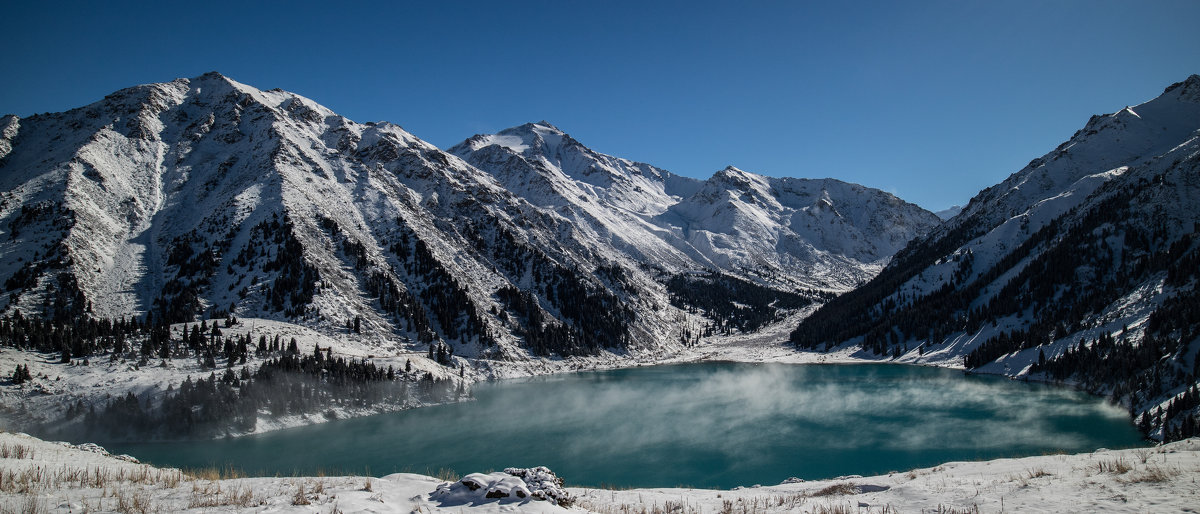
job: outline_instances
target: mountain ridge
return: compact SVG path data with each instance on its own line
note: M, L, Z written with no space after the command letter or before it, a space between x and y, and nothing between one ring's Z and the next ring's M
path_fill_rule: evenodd
M957 215L896 253L888 267L864 286L830 302L800 323L790 339L801 348L823 349L856 345L867 353L908 362L934 361L988 373L1074 383L1127 405L1146 434L1168 440L1196 430L1194 393L1200 360L1191 348L1200 333L1196 305L1196 263L1200 203L1200 76L1192 75L1150 101L1092 118L1068 140L998 184L983 190Z
M591 151L557 128L542 122L521 125L490 135L476 135L450 148L450 152L497 177L508 189L543 205L559 209L577 226L585 227L600 237L615 237L618 245L677 267L700 265L735 274L740 267L760 268L766 285L846 290L870 276L900 243L940 223L926 211L883 192L830 179L777 179L746 172L731 166L717 172L705 181L678 176L659 168ZM838 224L838 229L851 229L852 237L866 241L860 248L830 248L833 238L828 231L792 214L805 210L807 205L780 204L778 194L795 196L829 194L807 190L829 185L850 211L904 211L896 217L912 220L912 227L880 220L858 218ZM615 202L616 211L597 212L595 206ZM887 227L896 233L879 234L875 227ZM743 241L766 241L757 246Z
M175 323L228 315L273 319L336 331L353 322L369 345L404 350L445 343L464 356L568 355L601 351L672 350L691 327L716 324L733 327L713 311L678 304L687 291L667 291L672 276L703 273L731 276L721 284L754 284L754 294L809 295L816 302L828 290L845 290L869 276L886 256L879 252L866 263L827 250L810 252L806 280L789 276L807 268L778 260L694 260L695 247L654 219L684 198L692 198L705 183L644 164L594 152L549 123L530 123L490 136L477 136L445 152L388 122L356 123L304 97L278 89L262 91L214 72L197 77L122 89L94 103L62 113L5 118L0 135L0 250L12 257L0 266L5 285L0 310L64 320L83 315L110 318L148 315L159 322ZM890 230L897 220L916 218L897 230L908 238L937 223L930 213L897 200L875 203L897 211L893 218L865 219L864 233ZM721 235L725 243L747 237L736 231ZM456 154L491 168L484 171ZM814 274L836 269L828 280ZM864 187L855 194L877 195Z

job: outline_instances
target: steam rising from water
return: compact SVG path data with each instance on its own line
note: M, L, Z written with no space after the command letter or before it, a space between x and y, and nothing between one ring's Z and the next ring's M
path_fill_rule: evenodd
M424 471L450 467L462 473L514 466L548 465L573 483L582 485L695 486L723 487L777 482L789 476L823 478L845 474L870 474L932 465L949 460L977 459L1138 445L1139 438L1122 410L1074 391L991 378L967 377L950 370L883 365L813 366L708 363L557 376L478 386L477 401L333 423L174 451L163 464L208 465L231 462L251 472L289 472L320 467L381 473L405 470ZM224 455L219 462L181 462L180 452ZM138 448L121 448L139 457Z
M900 451L919 451L929 449L1001 450L1031 446L1080 449L1089 443L1087 434L1056 428L1064 419L1099 416L1122 423L1127 416L1122 410L1068 390L1008 383L933 369L915 376L907 369L883 367L865 372L857 367L836 366L728 365L700 376L677 377L666 367L662 376L632 380L594 378L594 388L556 387L555 383L579 380L576 376L542 381L543 389L555 391L551 396L528 407L546 417L563 419L563 426L587 432L589 437L574 437L574 443L563 449L580 458L615 448L647 450L671 444L705 446L734 460L755 449L774 451L764 440L826 448L870 448Z

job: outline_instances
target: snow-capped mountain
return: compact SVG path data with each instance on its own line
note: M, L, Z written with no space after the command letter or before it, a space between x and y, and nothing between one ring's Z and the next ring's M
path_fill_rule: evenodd
M962 206L958 205L955 205L948 208L935 212L938 217L943 220L948 220L952 218L958 214L962 211Z
M390 123L356 123L298 95L279 90L261 91L213 72L196 78L127 88L88 106L62 113L0 119L0 276L5 279L2 312L67 319L86 313L99 318L148 317L161 322L191 321L200 315L232 315L288 321L319 328L358 331L376 345L420 348L442 340L460 355L577 354L610 349L667 348L681 340L682 327L711 322L716 310L686 308L688 293L673 277L704 274L711 283L737 282L753 295L821 296L797 289L845 290L869 277L906 241L937 224L932 214L880 191L838 182L769 179L729 168L704 182L591 151L548 123L529 124L492 135L472 138L446 153Z
M1174 401L1196 403L1188 392L1200 370L1194 343L1200 333L1197 287L1200 238L1200 76L1193 75L1150 101L1089 120L1085 127L1053 151L974 197L961 213L900 251L885 270L863 287L829 303L799 325L791 338L802 347L827 348L851 342L875 353L912 361L961 359L959 364L989 372L1074 381L1124 402L1137 414L1161 407L1142 428L1166 438L1191 422L1183 419L1196 405L1168 407Z
M518 126L490 135L477 135L448 150L496 177L506 188L538 206L555 211L595 244L597 253L609 248L636 262L654 264L670 274L709 269L784 289L806 288L845 291L872 276L891 255L913 237L939 224L935 215L882 191L830 179L816 180L767 177L728 167L703 182L673 174L652 166L595 152L547 122Z

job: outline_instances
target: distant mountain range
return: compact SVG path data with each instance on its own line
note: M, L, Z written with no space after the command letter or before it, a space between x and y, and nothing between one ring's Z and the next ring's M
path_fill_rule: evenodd
M126 88L90 105L62 113L0 118L0 301L0 312L53 319L142 317L172 323L225 315L271 319L333 330L352 326L366 336L406 342L414 348L442 342L463 356L570 355L610 350L669 349L690 344L704 331L751 331L799 308L849 290L875 275L898 249L941 223L935 215L888 193L840 181L770 178L727 167L704 182L591 150L546 121L472 137L444 152L390 123L356 123L298 95L279 90L261 91L213 72L195 78Z
M815 349L856 346L868 353L912 362L957 360L968 369L1017 376L1069 381L1119 400L1135 414L1144 432L1167 440L1200 433L1195 414L1200 401L1196 377L1200 374L1200 296L1196 288L1200 261L1200 76L1192 75L1151 101L1093 118L1068 140L1002 182L979 193L960 213L899 251L885 269L865 285L831 301L802 321L791 337L800 348Z

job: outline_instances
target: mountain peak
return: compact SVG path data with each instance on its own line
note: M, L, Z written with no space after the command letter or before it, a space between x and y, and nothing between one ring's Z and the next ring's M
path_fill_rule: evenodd
M743 177L749 175L753 175L752 173L742 170L732 165L729 165L724 168L716 173L715 176L728 177Z
M1178 93L1180 99L1193 102L1200 102L1200 75L1196 74L1192 74L1188 78L1181 82L1174 83L1166 88L1163 93L1164 95L1173 91L1179 90Z
M244 89L248 87L216 71L210 71L193 78L187 79L177 79L177 81L185 82L193 86L207 84L218 84L224 86L229 86L238 89Z
M537 152L549 154L559 147L574 140L559 128L547 121L543 120L504 129L494 134L478 134L450 149L451 153L460 153L474 151L491 146L498 146L519 154L525 153L532 148Z
M746 186L752 181L758 181L765 178L764 176L743 170L731 165L729 165L714 174L713 179L719 182L727 182L731 181Z
M518 128L526 128L530 130L554 132L560 134L565 134L565 132L546 120L540 120L542 121L527 123Z

